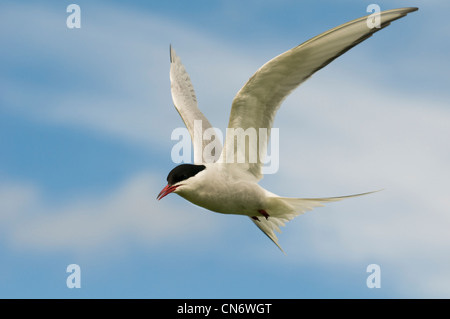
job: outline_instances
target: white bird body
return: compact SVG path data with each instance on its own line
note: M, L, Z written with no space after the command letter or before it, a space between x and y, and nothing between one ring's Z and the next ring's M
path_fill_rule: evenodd
M242 176L233 176L228 174L226 170L222 170L219 165L207 164L206 169L198 173L198 178L193 179L191 183L187 184L185 188L182 188L176 193L189 201L197 205L216 212L227 214L235 214L251 216L258 215L257 210L266 208L267 202L267 193L260 185ZM214 183L210 182L214 179Z
M262 177L262 165L269 135L258 136L258 143L254 144L259 146L257 161L249 161L249 152L255 151L249 143L235 143L235 136L227 136L224 145L215 147L216 162L206 162L202 155L202 151L209 141L194 139L196 135L203 136L204 130L215 130L198 108L195 93L189 77L179 58L171 46L170 51L171 68L170 72L171 88L174 105L185 123L192 138L194 149L194 164L183 164L174 168L168 175L168 184L158 195L159 200L173 191L194 204L215 212L226 214L246 215L281 249L274 231L281 232L279 227L296 216L327 202L368 194L372 192L346 196L322 198L287 198L276 195L261 187L258 182ZM365 17L354 20L325 32L274 58L262 66L247 82L237 94L233 101L228 128L245 129L252 128L259 129L264 128L270 131L276 113L285 97L314 73L353 47L388 25L393 21L405 16L418 8L403 8L380 12L381 28L369 28ZM194 123L198 120L202 120L201 131ZM241 162L235 159L242 155L245 161Z

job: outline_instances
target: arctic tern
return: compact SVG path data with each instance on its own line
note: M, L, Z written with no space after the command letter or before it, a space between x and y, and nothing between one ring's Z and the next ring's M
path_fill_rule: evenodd
M293 218L325 203L368 194L372 192L346 196L322 198L289 198L276 195L261 187L258 182L262 177L263 156L267 147L268 136L258 136L260 148L258 161L249 161L248 153L252 150L248 143L238 144L235 137L227 134L222 150L220 145L215 147L215 161L207 161L201 152L209 142L201 137L206 130L215 131L211 124L198 108L195 93L189 77L174 49L170 45L170 75L172 99L175 107L182 118L191 136L194 152L194 164L182 164L176 167L168 174L166 185L157 197L158 201L170 193L175 193L194 204L218 213L245 215L282 250L274 231L281 232L280 227ZM265 128L270 131L276 113L282 102L292 91L313 74L353 47L365 40L394 21L405 16L419 8L401 8L379 12L379 25L370 27L368 21L370 15L349 22L327 31L279 55L266 63L250 78L233 99L228 128L254 129ZM195 121L201 121L200 129L195 125ZM243 154L245 161L235 160Z

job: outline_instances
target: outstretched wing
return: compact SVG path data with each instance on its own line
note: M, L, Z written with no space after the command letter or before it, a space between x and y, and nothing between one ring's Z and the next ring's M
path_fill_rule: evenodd
M206 145L212 141L203 138L203 134L206 130L210 130L216 136L214 129L208 120L199 109L194 89L189 76L179 58L176 54L174 49L170 45L170 75L172 99L176 109L182 118L189 132L193 144L194 154L194 163L197 164L205 163L204 158L202 155ZM214 143L216 149L211 152L213 156L217 155L221 153L221 147L220 143Z
M262 66L247 82L236 95L233 101L228 127L245 131L250 136L249 128L259 133L259 128L266 129L267 134L260 135L256 143L239 143L238 138L228 132L220 161L224 163L239 163L238 158L245 158L242 164L238 164L240 170L247 170L257 179L262 178L261 168L266 152L268 139L275 115L282 102L290 92L316 72L350 49L368 38L373 34L389 25L393 21L405 16L409 13L418 10L417 8L402 8L380 12L380 28L369 28L367 22L368 16L351 21L323 33L284 53L274 58ZM260 155L256 161L248 157L254 154Z

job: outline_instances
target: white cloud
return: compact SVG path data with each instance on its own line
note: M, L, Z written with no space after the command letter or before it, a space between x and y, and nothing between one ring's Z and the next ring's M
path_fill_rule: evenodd
M423 294L449 294L448 251L449 201L447 192L450 178L448 167L450 156L447 139L450 134L450 117L446 96L426 96L417 91L405 96L377 81L369 81L363 77L375 73L378 79L402 76L388 68L395 68L396 62L392 60L380 73L375 70L380 64L365 64L364 50L350 52L353 58L338 67L330 66L315 76L285 101L276 120L282 142L279 175L266 177L263 184L276 193L288 196L329 196L387 188L384 192L335 204L300 217L287 225L279 239L292 263L306 263L295 256L300 243L307 247L310 260L348 265L372 259L388 262L394 266L399 279L398 289L410 289ZM174 45L190 73L202 108L215 125L222 128L226 125L231 99L245 81L265 60L263 53L235 47L166 18L137 14L106 7L99 18L83 25L84 38L76 39L68 48L50 40L68 30L49 28L61 20L60 15L53 11L24 13L18 25L46 17L45 38L32 29L21 29L20 38L27 38L26 48L44 47L56 56L64 56L78 67L87 68L75 73L85 79L92 75L97 82L105 81L101 92L46 91L43 97L52 97L37 109L32 94L21 95L23 83L0 78L6 94L3 98L25 108L22 114L41 120L84 127L135 143L159 145L170 143L170 133L174 127L183 125L171 104L168 79L168 43ZM36 187L6 184L0 189L0 204L4 235L16 247L50 250L69 250L81 254L129 237L139 242L158 247L172 238L215 229L213 218L206 214L192 222L188 213L167 201L156 206L154 197L160 189L154 186L152 174L145 174L130 179L123 187L105 196L75 199L57 206L44 200ZM421 55L414 65L423 72L422 64L427 58ZM2 18L11 23L16 16L4 12ZM433 273L424 270L431 265L422 261L429 260L433 265ZM107 21L112 16L122 20L112 24ZM36 92L41 88L27 87L28 92ZM166 119L173 119L173 127L168 127ZM410 273L417 279L408 285ZM8 10L20 10L15 5Z
M104 134L146 147L150 144L163 145L170 141L170 134L173 128L183 125L172 105L169 77L169 43L179 48L196 88L199 101L204 105L213 105L224 99L224 92L236 93L240 86L222 90L221 85L244 73L243 80L237 85L242 85L251 71L241 65L228 64L236 60L234 51L217 40L199 33L193 28L168 19L112 6L89 7L89 18L85 18L80 30L68 30L61 21L61 12L56 11L59 7L43 8L39 6L28 5L26 11L19 5L9 5L4 8L2 15L3 22L14 27L15 37L10 38L4 29L0 35L10 49L5 56L15 63L28 64L31 70L41 70L43 79L49 76L50 81L69 82L73 87L56 87L5 76L0 76L4 106L35 120L67 125ZM217 91L215 95L204 94L211 89L211 83L217 83ZM229 107L233 94L225 104L224 114L229 114ZM198 53L213 50L214 54L206 58ZM36 58L24 57L21 52L33 52ZM164 125L166 118L173 118L173 126ZM15 45L16 38L25 40L19 46ZM56 72L54 65L61 65ZM51 74L46 74L51 67ZM218 124L226 125L227 121Z
M13 182L6 183L0 184L0 222L3 224L7 224L12 223L19 218L23 218L23 212L27 211L31 207L38 202L39 197L39 193L34 187L29 185L25 185Z
M388 263L394 268L388 269L398 277L397 289L406 294L414 291L424 296L450 295L448 270L449 260L448 256L450 217L449 213L450 201L447 193L450 188L450 172L448 168L450 153L447 136L450 136L450 110L439 99L424 99L419 93L402 94L364 78L364 74L341 72L345 76L333 81L334 74L322 75L319 81L312 81L307 89L293 95L280 111L282 144L281 167L279 178L283 183L282 188L289 190L291 196L317 197L342 195L386 188L381 192L369 196L329 205L327 209L318 210L286 231L287 251L298 251L298 243L307 243L312 249L310 255L325 262L350 264L367 260L377 260L381 263ZM301 222L307 223L308 227L302 227ZM448 283L443 284L438 278Z
M121 187L103 196L84 196L56 205L47 201L34 190L27 186L3 184L0 190L2 228L8 243L13 247L24 249L30 249L47 252L60 251L76 254L80 256L89 256L96 255L107 247L109 252L120 251L133 241L149 248L159 248L176 241L185 242L195 241L197 231L203 235L214 230L216 226L213 219L206 216L195 218L195 211L190 206L173 204L169 201L158 202L155 198L159 191L154 182L155 178L150 173L143 173L132 178Z

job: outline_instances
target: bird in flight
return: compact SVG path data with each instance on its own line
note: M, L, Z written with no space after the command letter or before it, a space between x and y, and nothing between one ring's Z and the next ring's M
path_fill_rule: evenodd
M175 193L194 204L218 213L245 215L283 251L274 232L281 232L280 227L298 215L329 202L338 201L346 198L364 195L372 192L338 197L318 198L291 198L279 196L261 187L257 182L263 177L262 170L269 134L257 135L258 143L238 143L236 136L227 132L223 146L216 143L211 153L213 159L202 156L202 152L210 141L202 138L195 138L196 135L202 137L205 131L214 132L214 128L199 109L192 84L184 66L170 45L170 75L172 100L191 136L194 152L194 164L182 164L175 167L168 175L167 184L157 196L158 201L170 193ZM372 36L376 32L386 27L393 21L401 18L419 8L399 8L378 13L379 25L371 28L368 22L369 16L353 20L325 32L279 55L266 63L246 82L233 99L228 128L247 130L251 128L270 130L276 113L284 99L296 88L316 72L353 47ZM249 154L259 145L258 160L251 160ZM195 125L199 120L202 125Z

